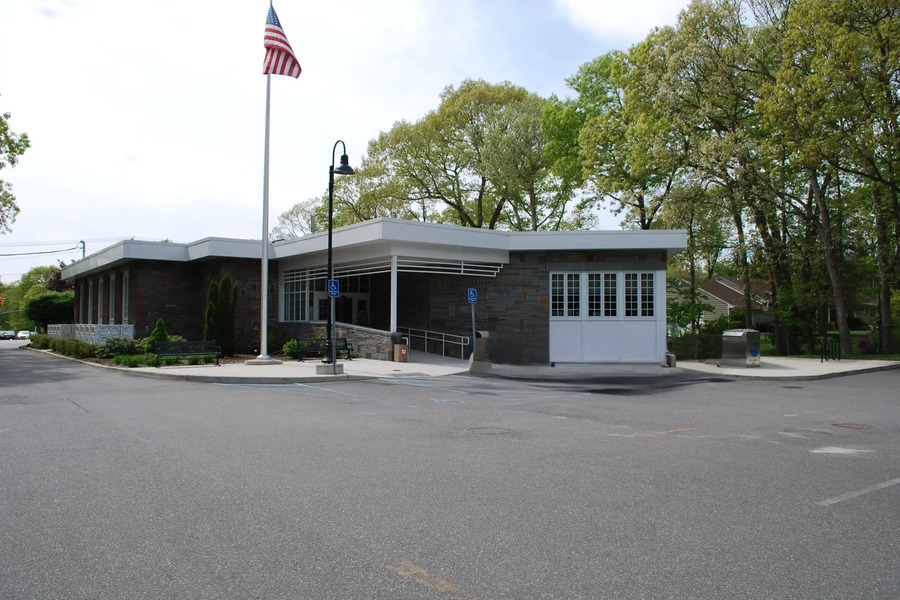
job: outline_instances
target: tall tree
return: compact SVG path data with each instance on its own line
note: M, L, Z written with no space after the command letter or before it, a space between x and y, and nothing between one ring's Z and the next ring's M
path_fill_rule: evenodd
M573 102L585 118L578 137L578 148L584 174L594 193L585 203L602 203L612 199L614 213L624 213L625 222L641 229L649 229L677 182L684 159L683 137L671 127L671 123L655 106L657 91L645 73L661 66L653 47L639 43L627 52L613 51L582 66L576 75L566 82L579 94Z
M8 166L12 167L16 166L18 159L31 145L27 134L17 134L9 129L9 120L11 116L9 112L0 114L0 170ZM0 178L0 233L9 232L14 221L20 210L16 202L16 198L12 192L12 185Z
M215 340L221 348L223 355L229 356L234 355L236 348L236 339L235 322L236 306L239 295L239 291L229 276L225 275L218 281L212 280L208 288L204 327L204 338L208 340Z
M809 177L811 195L818 203L823 239L834 244L829 211L840 210L840 206L829 207L827 182L834 181L836 172L843 172L870 186L879 277L879 307L882 351L891 346L892 320L890 306L890 292L900 279L900 188L897 183L900 172L900 93L900 48L895 40L900 39L900 12L892 0L797 0L790 12L782 49L785 58L763 105L770 126L783 144L789 147ZM842 347L849 349L849 331L841 331ZM837 259L829 261L829 270L842 268Z
M545 100L509 83L496 84L467 80L458 87L449 86L442 94L440 106L415 123L401 122L369 144L369 156L354 185L359 186L358 203L348 204L359 216L379 214L458 224L464 226L523 230L556 229L572 226L566 219L568 204L577 193L575 181L553 170L553 162L547 151L542 119Z

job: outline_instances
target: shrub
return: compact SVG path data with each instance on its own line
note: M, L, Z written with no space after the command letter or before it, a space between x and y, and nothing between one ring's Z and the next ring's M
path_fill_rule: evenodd
M36 349L46 350L50 348L51 339L48 335L44 334L40 334L31 336L30 341L31 346Z
M680 360L703 360L720 358L722 351L722 338L721 334L701 334L688 333L678 338L670 338L668 341L668 348Z
M50 338L49 347L53 352L64 355L80 359L93 358L97 356L98 345L92 344L74 339L62 339Z
M847 321L849 329L854 330L866 330L870 329L869 323L863 319L858 317L848 317Z
M212 280L209 286L207 294L207 305L204 324L204 336L206 340L215 340L222 350L224 356L234 356L236 347L235 315L239 292L238 288L228 275L224 275L220 281Z
M128 368L134 368L144 366L156 366L157 359L156 355L150 354L128 354L126 355L118 355L114 357L114 363L120 366L124 366Z
M98 348L97 356L101 358L112 358L118 355L134 355L144 353L145 344L138 340L127 338L120 338L110 338Z
M159 319L150 335L146 340L145 345L145 353L154 353L156 348L156 343L159 342L171 341L166 331L164 323L162 319Z
M871 344L868 334L864 335L858 340L856 345L861 354L870 354L875 352L877 345Z
M283 346L283 354L286 358L295 359L300 359L301 355L301 347L299 342L295 339L291 339L286 342Z

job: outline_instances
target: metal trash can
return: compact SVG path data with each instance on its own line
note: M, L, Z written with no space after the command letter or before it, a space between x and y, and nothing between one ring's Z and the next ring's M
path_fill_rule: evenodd
M393 362L408 362L408 352L409 354L408 338L397 332L391 333L391 340L393 348Z
M722 366L753 367L760 367L760 332L752 329L733 329L722 332L722 357L718 364Z

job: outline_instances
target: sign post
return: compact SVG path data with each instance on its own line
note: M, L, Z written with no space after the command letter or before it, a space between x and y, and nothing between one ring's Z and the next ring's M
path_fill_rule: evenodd
M475 352L476 326L475 305L477 302L477 288L468 288L467 293L467 297L471 307L472 335L472 352L473 358Z
M340 297L340 284L338 279L329 279L327 282L327 288L330 301L330 317L332 325L331 332L331 339L327 340L328 352L332 366L332 374L337 374L336 364L337 360L336 349L336 332L335 319L336 315L335 306L335 298Z

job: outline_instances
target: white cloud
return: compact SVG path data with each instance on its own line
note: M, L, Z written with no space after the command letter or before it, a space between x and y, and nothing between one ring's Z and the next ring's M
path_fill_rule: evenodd
M683 0L636 0L611 2L606 0L555 0L574 26L591 31L601 38L620 40L624 38L638 42L655 27L675 24L679 12L686 7L687 2Z

